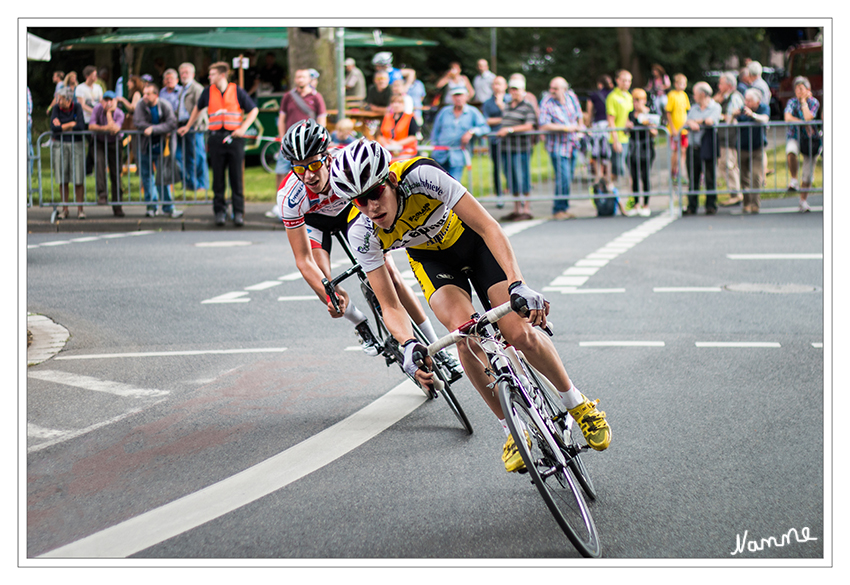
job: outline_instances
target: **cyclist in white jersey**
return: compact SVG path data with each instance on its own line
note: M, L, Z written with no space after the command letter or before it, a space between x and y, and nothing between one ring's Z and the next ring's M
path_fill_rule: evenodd
M365 352L370 355L377 355L379 343L374 338L368 325L366 316L354 306L347 293L341 286L336 286L340 300L340 312L336 311L327 298L321 278L331 279L330 256L333 231L347 232L348 222L358 214L348 201L333 194L330 189L329 168L336 149L329 150L331 140L327 130L310 118L289 128L282 141L280 153L292 162L292 170L283 180L277 194L277 204L297 266L305 280L322 302L327 302L328 312L334 318L344 317L353 324ZM411 317L430 340L436 340L437 336L421 305L412 290L402 279L389 256L387 261L394 286ZM455 362L451 367L455 376L459 367Z
M499 225L463 186L430 159L420 157L390 164L391 154L377 143L363 139L344 148L334 159L331 169L331 186L336 195L352 201L361 214L355 218L348 232L349 241L383 309L384 320L390 332L405 349L404 368L422 384L430 384L434 374L421 371L413 362L414 350L423 349L415 339L383 259L384 251L406 247L413 270L434 313L447 329L453 330L467 321L474 310L471 300L470 277L477 290L485 291L492 306L523 299L529 310L526 319L513 312L499 322L499 327L506 340L524 354L530 363L548 378L560 392L562 400L581 428L588 445L597 450L605 450L610 442L610 428L604 415L571 382L552 342L546 334L532 327L545 325L550 303L525 284L509 241ZM467 377L500 421L507 437L502 456L507 471L522 471L524 465L508 429L498 399L489 387L491 381L485 371L486 358L478 350L459 343L458 350ZM467 276L466 267L472 268L472 276Z

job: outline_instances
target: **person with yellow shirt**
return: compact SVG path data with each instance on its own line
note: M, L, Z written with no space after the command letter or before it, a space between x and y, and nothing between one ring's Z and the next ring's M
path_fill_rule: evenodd
M632 73L622 68L616 74L615 81L616 87L606 96L606 111L609 128L618 128L622 130L609 132L609 142L612 148L612 159L611 166L613 178L615 183L621 178L628 178L629 172L626 164L629 144L629 135L625 129L628 125L629 113L633 111L633 99L629 91L632 81Z
M674 76L674 89L667 94L667 102L666 109L668 122L667 126L670 133L671 147L671 175L675 182L678 178L678 169L685 166L685 157L688 146L687 129L685 125L690 107L690 102L686 92L688 80L684 74L679 73Z
M604 412L597 411L596 402L588 400L570 379L552 341L533 326L545 326L550 303L525 284L509 240L498 223L464 187L430 158L419 157L390 164L391 154L377 142L364 139L346 147L334 160L331 169L331 187L338 197L352 201L360 213L351 224L347 235L357 261L362 266L382 308L387 329L404 348L404 369L422 385L432 384L433 373L420 370L412 359L415 352L426 350L416 340L385 264L385 251L406 248L414 273L432 310L443 325L451 331L466 322L475 311L471 298L473 286L493 307L510 301L515 308L522 298L529 309L525 316L513 312L499 321L499 328L504 338L527 358L529 362L553 383L560 393L562 401L581 428L588 444L595 450L605 450L610 443L610 429ZM480 350L464 344L458 344L459 356L467 377L499 420L507 437L502 456L507 472L523 471L524 464L507 426L498 398L489 387L490 379L484 368L486 358Z

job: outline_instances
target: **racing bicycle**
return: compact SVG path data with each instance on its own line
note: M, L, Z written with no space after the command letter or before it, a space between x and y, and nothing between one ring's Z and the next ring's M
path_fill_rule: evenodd
M585 557L600 557L600 545L596 527L586 500L597 500L597 491L580 455L591 447L576 441L582 435L572 417L563 406L556 390L549 380L527 362L521 352L506 344L498 329L497 321L512 311L511 303L507 302L480 315L474 314L470 320L428 347L428 355L434 356L448 347L457 343L476 344L483 350L489 363L484 365L488 375L494 380L489 387L498 387L499 398L508 425L526 467L521 473L527 473L560 527L579 552ZM552 335L551 329L546 327L547 334Z
M374 326L368 324L374 338L379 342L379 355L383 356L388 367L394 363L418 385L417 381L403 369L403 349L387 328L383 318L382 309L374 292L370 286L364 270L356 260L345 236L342 232L334 232L335 237L352 263L352 266L331 280L325 278L321 279L327 295L335 309L339 310L338 298L335 291L336 286L347 279L355 276L359 279L361 291L372 313ZM473 430L466 414L452 391L451 384L460 379L460 375L451 365L452 357L444 350L433 355L434 386L423 389L430 399L435 399L441 394L467 434L472 434ZM411 319L411 324L416 338L420 343L427 346L429 341L419 327Z

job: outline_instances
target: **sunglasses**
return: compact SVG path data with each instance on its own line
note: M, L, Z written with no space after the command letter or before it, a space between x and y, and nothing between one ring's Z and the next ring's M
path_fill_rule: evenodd
M328 157L326 156L320 159L313 161L306 165L293 165L291 170L297 174L301 175L305 174L308 169L312 172L316 172L321 169Z
M385 179L368 191L354 198L354 203L359 207L367 207L369 201L376 201L381 197L386 187L385 183Z

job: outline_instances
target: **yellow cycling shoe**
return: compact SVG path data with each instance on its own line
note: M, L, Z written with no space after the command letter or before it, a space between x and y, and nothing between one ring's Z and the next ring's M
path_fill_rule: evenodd
M607 449L610 444L611 438L611 431L606 419L606 414L597 410L596 405L599 401L590 402L582 393L583 403L569 410L570 414L578 424L583 434L588 445L595 450L600 451Z
M505 465L506 471L511 472L524 472L526 468L525 464L514 441L513 436L509 435L503 449L502 459ZM525 433L529 448L532 446L527 430Z

